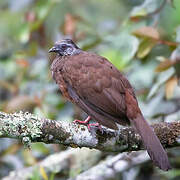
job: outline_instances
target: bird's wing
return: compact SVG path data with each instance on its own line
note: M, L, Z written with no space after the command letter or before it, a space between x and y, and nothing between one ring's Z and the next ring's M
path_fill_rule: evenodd
M95 54L83 52L77 55L69 57L66 62L64 66L63 73L64 78L67 83L69 87L69 91L73 92L70 96L78 96L80 100L84 103L90 108L97 113L108 117L118 123L123 124L128 124L128 120L126 116L125 92L125 88L132 89L132 88L128 80L116 69L117 68L104 58Z

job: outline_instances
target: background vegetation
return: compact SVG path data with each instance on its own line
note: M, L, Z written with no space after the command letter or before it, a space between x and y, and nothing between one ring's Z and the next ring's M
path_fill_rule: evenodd
M55 83L52 79L51 74L49 69L53 56L49 57L48 50L52 46L55 41L65 37L71 37L82 49L95 52L109 59L118 68L125 73L136 91L141 109L147 119L150 123L162 121L170 122L180 120L180 90L178 83L180 72L180 4L178 0L125 0L92 0L90 1L84 0L2 0L0 2L0 110L6 112L12 112L21 110L31 112L39 116L58 120L71 121L76 117L83 119L82 112L71 104L66 102L61 96ZM32 144L32 151L23 148L23 145L18 141L7 139L0 139L0 178L8 175L11 170L20 169L28 166L32 166L49 155L56 152L64 151L67 147L56 145L47 145L40 143ZM168 172L163 172L153 166L151 162L140 165L133 170L136 175L130 174L131 179L166 179L177 179L180 174L180 153L179 148L168 149L170 159L174 169ZM70 170L64 174L60 174L56 173L54 179L66 179L69 177L74 177L84 170L80 169L77 171ZM32 174L32 179L46 179L49 175L44 171L38 171ZM132 171L128 170L122 173L122 180L127 173ZM109 154L105 153L101 158L108 158ZM101 161L100 158L97 163Z

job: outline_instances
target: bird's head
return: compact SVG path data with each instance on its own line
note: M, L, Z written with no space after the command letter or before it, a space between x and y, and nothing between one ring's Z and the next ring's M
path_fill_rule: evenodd
M73 55L77 54L81 52L81 49L70 39L63 39L63 40L56 42L54 46L49 50L49 53L54 52L61 56Z

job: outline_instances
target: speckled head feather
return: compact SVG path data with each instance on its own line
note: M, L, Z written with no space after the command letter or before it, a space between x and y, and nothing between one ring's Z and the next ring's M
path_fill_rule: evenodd
M63 39L61 40L56 42L56 43L60 43L73 44L74 46L75 47L79 49L79 47L70 39Z
M48 51L50 52L54 52L61 56L73 55L78 54L82 51L71 39L63 39L55 43L55 45Z

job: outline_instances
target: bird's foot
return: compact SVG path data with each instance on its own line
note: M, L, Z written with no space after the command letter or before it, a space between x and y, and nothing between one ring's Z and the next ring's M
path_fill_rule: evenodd
M102 128L100 124L98 123L93 123L89 124L89 122L91 119L91 118L89 115L84 121L78 120L77 119L72 122L81 124L86 125L87 125L89 132L93 126L98 127L99 130L102 131Z
M96 128L97 126L99 130L102 131L102 128L100 124L98 123L92 123L87 125L89 132L91 129L91 127L95 126Z
M91 118L89 115L84 121L78 120L76 119L72 122L77 123L87 125L89 125L89 120L90 122Z

